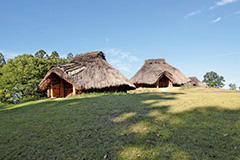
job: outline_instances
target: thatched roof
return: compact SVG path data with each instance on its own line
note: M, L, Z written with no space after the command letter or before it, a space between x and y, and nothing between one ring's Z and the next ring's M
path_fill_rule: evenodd
M199 80L195 77L190 77L188 78L192 81L188 83L188 84L196 86L205 87L207 87L207 85L206 85Z
M53 66L51 68L47 73L43 80L40 83L38 87L38 91L42 91L46 90L51 81L50 75L55 74L74 86L77 89L82 91L87 90L94 90L112 87L115 88L119 87L123 87L127 88L127 90L136 88L124 75L123 75L116 69L111 66L106 60L103 52L99 51L94 52L90 52L81 54L75 56L71 62L69 63Z
M139 84L147 84L151 85L155 84L158 79L161 78L162 75L164 75L167 77L171 80L173 84L178 85L186 84L186 83L190 82L190 79L187 77L177 69L166 63L165 59L147 59L144 64L139 70L131 79L130 81L136 85Z

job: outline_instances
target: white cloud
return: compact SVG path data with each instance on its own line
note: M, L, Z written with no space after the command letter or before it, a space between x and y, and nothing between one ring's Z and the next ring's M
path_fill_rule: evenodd
M221 20L223 18L219 17L216 19L211 21L210 23L215 23Z
M130 67L131 69L131 65L127 64L117 64L117 69L123 71L131 73L129 72L131 72Z
M213 6L208 9L211 10L217 7L215 6Z
M239 0L221 0L214 3L216 4L208 9L211 10L217 7L222 6L223 6L230 3L236 2Z
M126 62L119 58L118 58L114 57L116 58L111 58L109 61L109 63L118 69L118 70L128 72L130 73L131 71L131 69L130 69L132 66L130 63Z
M127 60L131 62L136 61L138 61L138 58L134 56L129 52L124 51L117 49L103 49L103 50L105 53L111 55L109 56L114 56L119 59L123 60Z
M201 10L197 10L197 11L192 12L186 15L185 18L189 18L188 17L194 16L201 13Z
M106 53L108 55L109 59L109 63L115 67L119 70L121 71L130 73L131 71L131 66L132 68L131 62L132 62L140 60L129 52L124 51L117 49L103 49L104 53Z
M235 14L240 14L240 11L236 11L238 12L235 12Z
M218 6L222 6L225 5L229 3L237 2L237 0L223 0L216 2L217 7Z

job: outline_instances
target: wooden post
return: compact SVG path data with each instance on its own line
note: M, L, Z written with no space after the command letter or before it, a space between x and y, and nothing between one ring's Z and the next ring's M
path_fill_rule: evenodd
M50 95L50 90L48 86L47 91L47 96L49 99Z
M172 87L172 83L169 79L169 83L168 87Z
M157 88L159 88L159 78L157 81Z
M73 87L73 95L76 95L76 90L74 86Z

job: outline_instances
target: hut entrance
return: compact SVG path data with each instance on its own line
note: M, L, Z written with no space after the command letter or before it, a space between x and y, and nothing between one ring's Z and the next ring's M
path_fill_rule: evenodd
M65 80L54 74L49 77L49 78L51 81L48 87L47 93L48 97L54 98L52 97L61 98L59 97L63 98L67 96L73 92L73 88L72 84L69 83L65 81Z
M157 88L164 87L169 87L171 83L171 81L164 75L160 78L159 79L157 82Z

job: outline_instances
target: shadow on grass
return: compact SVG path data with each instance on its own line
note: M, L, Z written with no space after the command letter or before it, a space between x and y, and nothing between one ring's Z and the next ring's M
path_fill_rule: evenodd
M110 159L235 159L239 158L240 140L240 110L234 110L218 109L217 107L209 106L192 110L179 113L172 113L168 112L172 104L171 102L177 99L182 93L144 93L140 94L102 96L91 98L77 99L73 99L61 101L45 101L34 104L30 104L20 107L0 112L0 136L1 140L0 147L0 159L103 159L104 155L108 154Z

